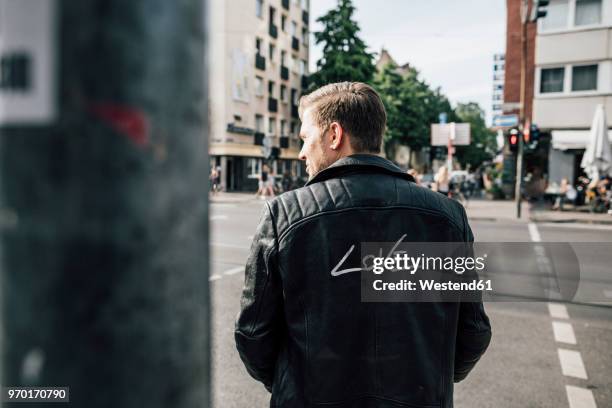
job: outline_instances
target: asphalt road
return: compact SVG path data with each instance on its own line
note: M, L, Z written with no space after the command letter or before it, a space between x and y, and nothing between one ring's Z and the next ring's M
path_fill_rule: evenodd
M612 227L577 224L532 224L507 220L477 220L476 216L471 225L477 241L488 242L575 242L582 273L577 302L488 302L485 306L493 326L493 338L490 348L468 378L455 386L455 407L536 407L575 408L612 407L612 290ZM244 267L252 237L262 209L262 201L252 200L243 202L211 204L211 227L212 257L210 274L213 311L213 384L214 408L241 408L268 407L270 394L246 373L234 346L233 325L238 309L244 274Z

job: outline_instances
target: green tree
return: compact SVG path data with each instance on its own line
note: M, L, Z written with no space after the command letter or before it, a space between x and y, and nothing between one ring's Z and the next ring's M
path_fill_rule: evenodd
M359 38L358 34L360 30L358 25L353 18L355 8L351 0L338 0L338 6L316 20L324 26L322 31L314 33L316 45L323 44L323 57L317 61L317 72L313 73L309 79L311 90L327 84L337 82L350 81L370 83L375 72L375 66L373 60L374 54L368 52L365 42Z
M484 117L484 112L477 103L472 102L464 104L459 103L455 110L457 121L462 122L469 123L471 128L471 144L467 146L458 146L456 156L458 160L464 167L469 164L471 168L477 167L485 161L492 159L496 153L497 145L495 132L487 128Z
M374 85L381 96L387 112L387 131L385 135L385 145L387 156L392 157L396 147L400 145L405 145L417 151L424 147L429 145L429 129L432 122L432 117L437 117L438 113L437 106L442 106L446 100L448 111L452 112L447 100L440 97L439 91L432 91L424 81L420 80L418 71L413 68L404 69L400 72L394 64L389 64L374 76Z

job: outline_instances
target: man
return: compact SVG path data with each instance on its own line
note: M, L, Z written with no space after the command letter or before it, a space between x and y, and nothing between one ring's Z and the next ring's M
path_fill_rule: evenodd
M309 179L305 187L286 193L267 203L255 236L246 268L245 284L235 330L235 339L239 353L249 373L272 393L270 406L295 408L321 406L338 408L383 407L452 407L453 383L464 379L487 348L491 335L489 322L481 303L369 303L361 301L361 273L332 274L342 259L347 269L351 260L344 257L350 247L365 242L393 242L406 233L405 241L438 242L468 242L474 239L462 206L441 195L415 185L412 178L390 162L378 156L386 122L386 114L379 95L367 84L346 82L324 86L301 99L299 109L302 125L300 135L304 142L299 158L305 160Z

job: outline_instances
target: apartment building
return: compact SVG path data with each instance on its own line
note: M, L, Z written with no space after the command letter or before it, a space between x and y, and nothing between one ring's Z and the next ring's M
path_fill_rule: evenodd
M589 131L597 104L604 104L608 123L612 124L612 0L550 0L547 16L539 21L536 39L533 120L543 130L551 133L551 146L548 158L549 181L559 183L564 176L573 181L581 174L580 163L589 139Z
M255 190L262 165L266 162L278 176L287 171L292 172L299 177L305 175L304 167L297 157L302 143L298 137L300 123L297 110L298 101L307 84L309 49L309 0L213 0L210 5L210 28L208 65L210 100L210 146L211 163L221 169L222 187L227 190Z
M505 65L505 54L501 53L499 54L494 54L493 59L493 70L492 109L492 117L503 114L502 106L504 98Z

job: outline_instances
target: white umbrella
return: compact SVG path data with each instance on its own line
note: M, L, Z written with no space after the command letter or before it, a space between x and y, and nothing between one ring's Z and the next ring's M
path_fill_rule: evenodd
M590 132L589 143L582 159L581 166L591 179L597 179L601 176L605 176L612 172L612 152L608 136L608 130L606 121L604 108L602 104L599 104L596 109Z

